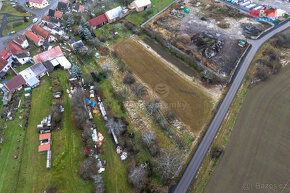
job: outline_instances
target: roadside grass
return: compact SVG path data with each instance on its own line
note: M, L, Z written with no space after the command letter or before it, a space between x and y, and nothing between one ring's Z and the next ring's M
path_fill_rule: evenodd
M6 13L14 15L23 16L32 16L32 14L30 13L23 13L19 12L14 8L10 5L10 2L4 2L6 1L2 2L3 3L2 8L0 11L0 13Z
M26 28L31 24L32 24L32 20L34 19L30 18L27 22L24 22L24 20L17 21L8 23L5 27L2 33L3 36L8 35L9 32L13 31L18 32L25 29ZM16 22L20 22L21 24L15 27L12 25L15 25Z
M71 110L70 101L67 93L64 92L63 103L65 110L63 117L63 126L62 130L52 132L52 139L53 143L52 148L52 165L50 170L46 169L46 154L38 154L39 136L36 127L45 116L48 116L52 102L52 93L49 89L51 85L49 77L42 77L42 85L32 91L32 104L27 132L27 138L25 144L23 161L20 173L19 184L16 192L36 192L34 193L42 192L50 185L55 185L59 192L83 192L81 193L91 192L93 187L91 182L87 182L81 179L78 175L80 165L84 158L81 137L81 132L74 127L71 118ZM66 71L59 70L51 73L51 76L57 76L60 78L61 84L64 90L68 88L67 73Z
M22 109L22 105L21 105L17 112L14 120L10 121L5 121L4 118L0 120L0 124L7 124L7 128L5 130L5 142L2 144L0 144L0 180L0 192L3 193L9 192L13 190L16 184L17 175L19 170L20 162L19 164L20 159L21 149L22 148L25 131L23 128L24 126L24 121L19 119L19 117L22 113L21 114ZM16 159L14 159L14 155L16 155L19 157ZM24 97L22 95L22 103L23 105L23 101ZM20 125L22 125L22 129L21 127Z
M19 19L19 21L22 20L24 20L23 17L8 17L7 20L8 21Z
M139 26L140 25L144 22L148 20L151 17L156 14L172 2L174 1L172 0L151 0L152 4L152 8L151 9L153 11L149 11L151 10L149 9L142 12L137 12L132 14L127 17L128 20L135 24Z

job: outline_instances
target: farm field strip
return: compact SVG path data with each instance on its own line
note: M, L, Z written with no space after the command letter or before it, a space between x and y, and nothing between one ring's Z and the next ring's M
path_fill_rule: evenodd
M290 74L290 66L286 66L278 75L274 76L268 81L260 84L251 89L247 95L243 106L237 119L235 126L231 135L224 155L205 189L205 193L210 192L247 192L273 192L273 189L267 188L260 188L267 184L275 185L275 192L289 192L289 186L285 186L289 177L289 152L290 147L289 138L289 125L290 87L288 79Z
M163 94L159 95L184 123L190 126L194 132L199 132L211 118L211 111L213 107L211 99L198 88L186 81L176 73L171 70L162 60L148 51L139 43L131 39L122 42L115 47L126 64L131 68L134 73L153 89L158 92L159 89Z

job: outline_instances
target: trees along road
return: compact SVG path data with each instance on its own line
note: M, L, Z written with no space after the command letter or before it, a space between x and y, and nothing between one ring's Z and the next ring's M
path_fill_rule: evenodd
M233 81L231 86L217 111L208 128L198 147L190 161L187 166L183 174L178 183L174 188L172 192L177 193L183 193L187 192L191 184L198 172L204 158L208 151L210 146L212 143L231 104L237 92L248 69L248 68L252 61L256 53L264 42L265 42L273 36L289 27L290 27L290 19L282 24L270 31L265 33L263 36L256 40L250 40L248 41L252 46L248 52L244 57L244 60L240 60L240 68L236 74Z

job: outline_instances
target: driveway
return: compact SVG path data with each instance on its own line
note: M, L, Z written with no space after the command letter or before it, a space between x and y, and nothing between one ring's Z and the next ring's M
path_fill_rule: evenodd
M45 8L41 10L30 9L25 6L25 2L27 1L21 0L17 0L18 4L24 7L26 10L27 11L32 13L36 15L34 17L38 18L38 22L36 23L40 23L41 16L44 15L48 14L48 10L50 9L54 9L56 8L59 1L60 0L50 0L50 5ZM27 28L12 35L1 37L0 38L0 50L1 50L6 46L4 42L9 39L13 39L19 35L20 34L24 34L25 30L27 29L31 29L31 28L33 24L32 24L27 27ZM0 32L2 32L1 30Z

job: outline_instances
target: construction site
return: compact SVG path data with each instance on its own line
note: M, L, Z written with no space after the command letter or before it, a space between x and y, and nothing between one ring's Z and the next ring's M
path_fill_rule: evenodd
M249 22L249 16L245 13L239 11L220 2L216 2L208 0L203 0L199 1L193 0L187 0L183 1L178 1L157 17L144 26L151 31L156 36L161 36L162 40L170 44L184 53L191 57L191 59L200 65L205 66L203 69L210 69L219 76L227 78L231 76L240 57L242 56L248 45L246 39L247 38L254 38L260 35L265 30L271 27L271 25L267 23L255 22Z

